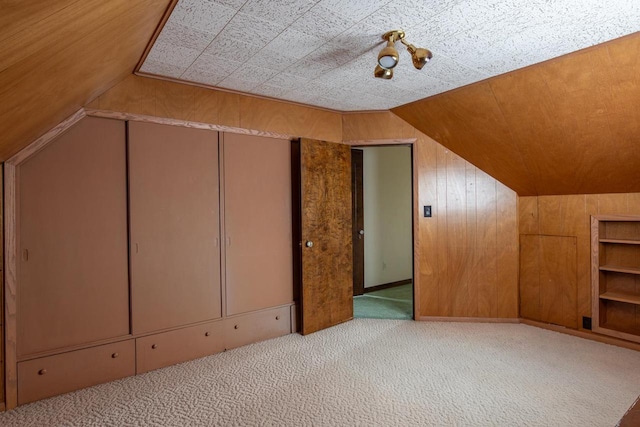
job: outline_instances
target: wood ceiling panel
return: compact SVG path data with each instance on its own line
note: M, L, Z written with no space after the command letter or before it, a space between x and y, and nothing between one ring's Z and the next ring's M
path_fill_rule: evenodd
M0 46L0 71L4 70L20 61L32 55L37 55L42 58L58 54L63 47L70 41L75 40L86 35L102 25L107 20L122 12L122 3L117 1L107 2L96 0L86 0L57 11L52 17L38 21L27 27L29 31L22 31L9 36ZM60 42L62 46L52 48L52 39Z
M3 102L0 106L0 126L3 130L0 140L0 159L5 160L37 137L133 71L170 1L166 0L144 0L133 3L123 0L104 2L91 0L84 2L74 2L65 8L59 8L34 24L28 16L24 16L19 31L10 37L13 47L3 48L3 53L12 53L1 63L8 66L0 72L0 92ZM42 39L33 40L32 30Z
M391 111L421 131L491 175L520 194L535 194L535 188L528 176L525 165L522 161L512 138L511 133L489 84L485 81L410 104L392 109Z
M81 0L49 0L45 1L39 0L2 0L2 12L0 15L0 41L3 41L13 35L24 30L67 7Z
M440 95L396 108L391 111L522 195L540 195L631 192L640 191L640 176L637 172L640 161L640 152L637 148L640 129L640 33L625 37Z

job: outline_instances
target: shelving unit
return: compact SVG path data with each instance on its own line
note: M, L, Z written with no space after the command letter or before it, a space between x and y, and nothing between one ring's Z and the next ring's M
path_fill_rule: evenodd
M609 216L591 216L591 238L592 260L591 266L593 331L599 333L640 343L640 216L611 215Z

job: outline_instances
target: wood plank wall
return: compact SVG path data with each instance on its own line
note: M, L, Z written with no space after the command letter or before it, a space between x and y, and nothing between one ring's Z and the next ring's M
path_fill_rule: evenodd
M521 196L616 193L640 191L640 177L637 173L640 157L637 142L640 129L640 31L630 35L401 106L391 109L395 114L509 186Z
M582 329L582 316L591 317L590 248L590 216L606 214L640 214L640 193L620 193L616 194L601 194L518 197L519 230L521 246L520 259L520 306L521 316L528 319L563 325L575 329ZM567 275L567 267L572 261L575 266L575 273ZM557 281L554 286L545 286L551 276ZM550 241L556 239L554 244L533 244L530 242ZM558 271L557 260L564 260L562 271ZM571 253L570 241L575 241L575 250ZM574 256L575 260L568 260L569 256Z
M418 215L418 248L415 254L419 269L419 317L492 318L518 318L518 255L517 200L516 193L388 111L382 113L349 113L343 115L343 137L345 141L417 138L413 155L418 157L418 200L414 200L414 214ZM432 205L433 218L424 218L421 212L424 205Z
M343 141L417 138L415 154L418 158L418 198L415 207L419 216L423 205L433 205L433 218L419 218L418 250L415 255L420 269L420 316L443 317L518 318L518 240L516 194L500 183L389 112L352 114L343 114L320 109L146 78L132 75L90 103L88 108L157 116L293 135L337 142Z
M253 130L257 130L337 142L342 141L342 128L341 113L284 102L220 91L160 80L131 75L86 106L95 109L131 113L220 125Z

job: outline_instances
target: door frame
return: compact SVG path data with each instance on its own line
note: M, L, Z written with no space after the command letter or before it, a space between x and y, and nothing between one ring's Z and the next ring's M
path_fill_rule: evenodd
M353 261L353 297L364 294L364 242L363 240L366 236L360 235L359 231L364 230L364 224L363 187L363 167L364 151L358 148L351 147L351 158L352 222Z
M411 150L412 182L412 238L413 248L412 252L413 278L413 320L420 320L420 278L419 255L419 214L420 210L419 205L419 200L418 183L419 185L417 138L399 138L397 139L377 139L355 140L343 141L344 144L349 145L353 148L363 147L400 146L409 146Z

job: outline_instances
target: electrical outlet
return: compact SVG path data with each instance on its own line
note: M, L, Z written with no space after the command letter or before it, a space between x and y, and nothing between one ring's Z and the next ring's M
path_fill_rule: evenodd
M383 270L386 270L387 266L386 263L383 262L382 267Z

